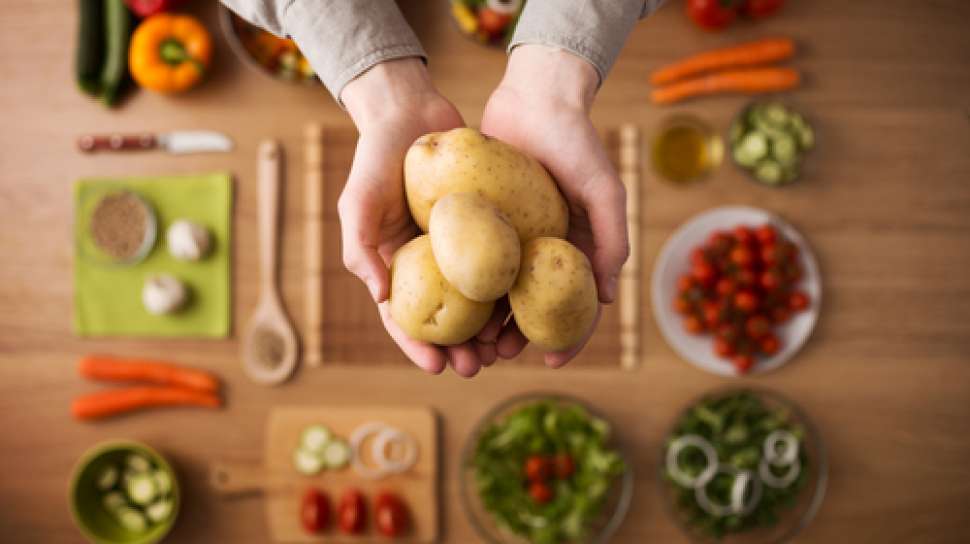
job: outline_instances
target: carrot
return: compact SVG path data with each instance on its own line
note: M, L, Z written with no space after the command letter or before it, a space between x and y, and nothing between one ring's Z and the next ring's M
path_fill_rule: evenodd
M752 69L720 72L671 84L651 91L651 100L656 104L668 104L699 96L732 92L738 92L751 94L786 90L796 87L800 81L800 75L798 71L788 68L759 68Z
M109 390L76 397L72 404L71 411L74 418L80 420L89 420L98 419L146 408L168 406L195 406L217 408L221 406L221 399L215 394L174 387L141 386Z
M783 60L793 56L795 48L794 41L788 38L769 38L741 44L729 47L716 49L698 54L660 68L652 73L650 77L651 84L658 86L706 72L742 66L748 66L773 62Z
M78 370L80 375L88 379L117 382L141 381L170 386L180 386L203 392L213 393L219 390L219 383L216 377L204 371L186 368L167 363L139 360L127 360L103 356L86 356L79 361Z

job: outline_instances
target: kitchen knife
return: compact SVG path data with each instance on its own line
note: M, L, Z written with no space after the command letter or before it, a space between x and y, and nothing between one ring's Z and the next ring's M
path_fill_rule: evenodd
M179 154L209 152L229 152L233 146L232 141L224 134L213 131L174 131L174 132L155 134L148 133L138 134L84 135L78 139L78 147L82 152L91 153L98 151L113 151L150 150L161 149L173 154Z

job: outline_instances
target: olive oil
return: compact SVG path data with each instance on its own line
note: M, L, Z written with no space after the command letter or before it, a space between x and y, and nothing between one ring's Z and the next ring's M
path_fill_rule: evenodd
M652 162L655 170L663 178L674 183L683 184L702 179L721 163L723 155L723 142L705 123L694 117L681 115L669 119L663 123L654 140L652 148Z

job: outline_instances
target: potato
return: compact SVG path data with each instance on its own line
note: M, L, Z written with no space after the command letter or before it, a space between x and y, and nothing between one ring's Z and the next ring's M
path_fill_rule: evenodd
M423 234L402 246L394 255L391 266L391 288L389 306L392 319L411 338L441 345L452 345L462 343L477 334L483 327L492 313L494 302L480 302L469 300L444 279L434 259L429 237Z
M596 286L590 263L584 254L566 240L541 236L523 245L520 273L509 294L512 311L519 329L533 343L548 351L564 351L578 344L590 330L598 311L598 299Z
M557 186L544 167L535 160L510 145L469 128L459 128L452 131L427 134L417 139L406 154L404 170L405 189L409 206L414 220L424 232L428 232L431 209L439 198L451 193L466 192L478 194L491 202L508 217L523 242L539 236L565 237L568 225L568 211L566 203Z
M464 296L475 301L486 302L495 300L506 294L514 282L518 273L520 261L520 243L516 232L506 216L487 200L473 193L452 193L439 199L432 208L429 224L429 235L435 260L443 276Z

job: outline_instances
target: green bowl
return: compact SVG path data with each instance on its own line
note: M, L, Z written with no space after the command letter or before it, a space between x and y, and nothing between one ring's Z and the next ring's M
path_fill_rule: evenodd
M76 465L72 475L69 493L69 503L74 522L88 540L96 544L153 544L162 540L171 529L177 517L180 505L179 485L174 470L159 453L146 445L135 441L119 441L102 442L85 452ZM96 475L108 464L122 465L126 456L131 453L139 453L150 459L154 465L171 476L172 484L171 496L174 503L172 513L166 521L151 525L147 531L140 533L132 532L124 528L101 506L101 493L97 488L95 481Z

